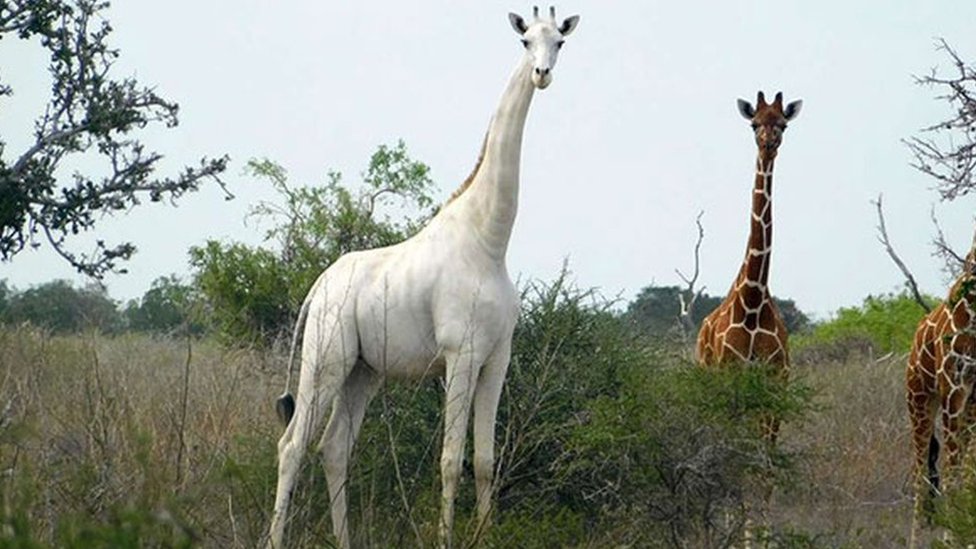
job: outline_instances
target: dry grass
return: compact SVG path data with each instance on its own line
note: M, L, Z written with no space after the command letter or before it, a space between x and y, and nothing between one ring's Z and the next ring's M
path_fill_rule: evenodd
M0 330L0 400L6 407L0 461L5 473L2 493L7 511L22 512L31 537L54 545L111 534L91 531L92 524L131 523L131 528L154 530L161 545L201 540L206 546L253 547L254 527L241 525L237 490L217 490L233 481L225 475L228 461L240 460L239 440L265 440L272 449L279 432L271 405L275 392L280 390L280 368L270 369L266 359L254 352L230 352L188 341L156 340L144 336L100 337L51 337L35 329ZM265 493L255 497L263 504Z
M805 423L789 427L784 433L783 442L801 448L809 457L794 489L780 494L775 505L776 520L815 535L823 545L853 547L905 547L912 509L910 479L911 455L907 415L904 398L905 356L889 356L879 359L863 356L844 360L802 365L795 368L795 375L817 390L817 411L809 416Z
M282 387L283 359L246 351L227 351L204 343L154 339L143 336L52 337L35 329L0 329L0 495L8 522L0 538L21 535L50 546L125 546L110 536L121 528L141 528L138 546L171 546L185 543L208 547L254 547L266 529L273 492L275 444L280 433L271 405ZM804 449L809 457L794 489L777 493L773 503L774 523L789 526L827 547L904 547L910 516L908 475L910 455L902 386L904 357L868 358L795 367L795 374L817 389L819 410L804 424L786 426L782 443ZM294 513L303 521L300 534L291 534L298 546L320 546L330 528L321 477L311 471L303 475ZM353 510L353 520L367 530L371 509ZM433 537L434 523L422 518L420 528ZM360 532L357 537L366 543L381 532ZM22 517L30 532L18 534L17 517ZM408 532L400 539L413 543Z

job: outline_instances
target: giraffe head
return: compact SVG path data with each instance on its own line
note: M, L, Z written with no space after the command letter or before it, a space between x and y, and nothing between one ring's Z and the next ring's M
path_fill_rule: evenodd
M522 17L514 13L509 13L508 17L513 28L521 36L521 40L533 69L531 76L534 86L539 89L545 89L552 81L552 70L556 63L559 51L564 42L564 38L574 30L579 20L579 16L575 15L567 18L560 23L556 22L554 6L549 8L549 18L539 18L539 7L533 7L533 21L528 25Z
M746 100L738 99L737 103L740 114L750 122L754 131L759 153L762 158L769 159L775 158L779 146L788 122L792 120L798 115L802 105L802 100L796 100L783 107L782 92L777 93L772 103L766 103L763 92L759 90L755 107Z

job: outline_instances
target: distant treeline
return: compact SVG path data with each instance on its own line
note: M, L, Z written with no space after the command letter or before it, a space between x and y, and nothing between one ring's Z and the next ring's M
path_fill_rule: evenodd
M93 330L108 334L130 331L166 334L189 331L195 335L220 334L222 326L207 320L221 304L209 299L206 290L195 283L184 283L178 276L159 277L141 298L120 302L108 295L104 288L97 285L77 287L70 281L56 280L39 284L24 290L15 289L5 281L0 281L0 321L9 325L29 324L60 334L76 333ZM681 335L678 321L680 289L676 286L650 286L641 290L619 315L623 321L639 332L655 338L668 338ZM790 333L799 333L811 328L810 319L789 299L776 299ZM721 297L702 294L692 316L695 326L721 302ZM278 323L268 322L269 332L277 337L290 330L294 311L285 309L274 314L282 320ZM249 294L255 302L269 301L253 290ZM219 316L243 318L239 311L230 310Z

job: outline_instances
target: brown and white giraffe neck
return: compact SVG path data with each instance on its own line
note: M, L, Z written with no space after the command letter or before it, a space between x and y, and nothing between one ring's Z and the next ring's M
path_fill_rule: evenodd
M767 295L772 247L772 182L774 158L765 158L761 155L757 158L755 180L752 196L752 205L750 217L750 231L744 260L732 290L751 294Z
M462 188L454 203L463 222L475 230L481 241L494 257L504 259L517 211L521 148L525 122L535 87L531 81L532 66L528 57L524 56L512 75L491 121L484 145L482 158L466 188Z

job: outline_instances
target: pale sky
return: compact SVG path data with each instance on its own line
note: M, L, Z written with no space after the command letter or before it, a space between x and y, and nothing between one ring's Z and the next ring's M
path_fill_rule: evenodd
M520 207L507 259L512 278L553 278L566 258L578 284L629 301L643 286L681 284L673 269L691 270L697 211L705 210L701 282L710 294L725 294L745 254L755 150L751 129L735 110L735 99L782 91L787 101L802 97L805 106L784 137L774 175L774 246L770 284L775 295L795 299L800 308L821 317L873 294L896 290L903 279L876 240L872 199L884 192L890 237L926 292L942 296L947 282L931 254L929 208L934 204L950 242L964 251L973 235L974 197L941 204L930 180L910 168L911 154L900 140L951 114L934 90L916 86L911 77L937 67L948 73L948 56L935 50L935 38L943 37L966 59L976 63L976 1L925 2L893 0L850 1L652 2L636 1L558 3L557 16L581 15L580 24L563 47L551 87L535 94L524 137ZM95 239L133 241L139 250L124 274L106 278L110 294L118 300L141 296L155 278L173 273L188 276L187 249L211 239L258 244L263 228L243 223L247 207L274 196L266 184L241 174L249 157L268 157L288 168L292 184L321 184L330 168L343 171L347 183L355 182L377 145L404 139L412 156L430 165L442 201L473 168L487 123L523 48L505 18L508 10L530 15L531 4L492 2L298 2L173 0L166 2L117 1L107 13L115 30L109 41L122 52L115 75L132 75L181 107L179 128L144 132L145 142L166 156L161 175L170 175L203 156L231 155L232 163L224 178L237 198L227 203L215 185L183 198L177 207L145 206L99 224L94 234L75 240L73 250L88 250ZM42 48L7 37L0 44L0 68L17 95L0 103L0 130L10 156L26 148L33 120L42 112L49 88ZM19 289L55 278L81 279L43 243L39 251L26 250L0 266L0 276Z

